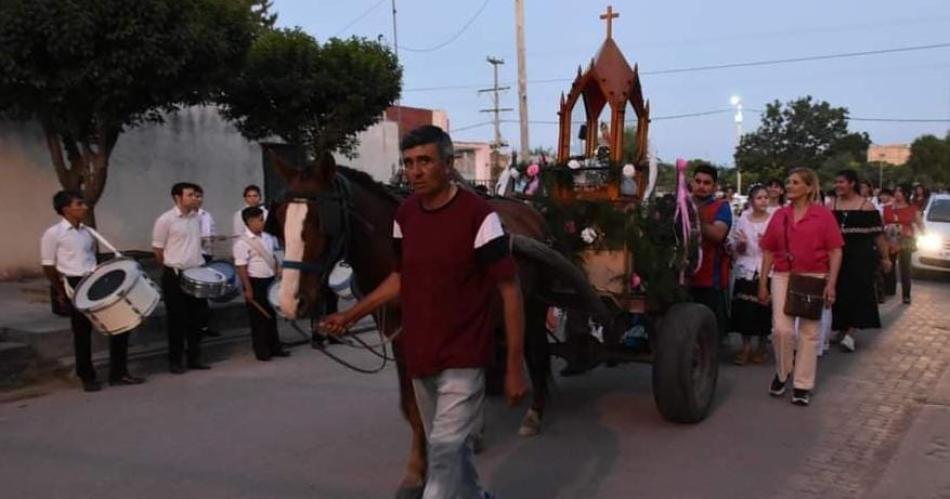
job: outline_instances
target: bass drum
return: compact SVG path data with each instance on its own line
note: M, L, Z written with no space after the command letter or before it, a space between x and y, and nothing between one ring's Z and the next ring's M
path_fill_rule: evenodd
M138 262L128 258L120 257L101 264L95 270L80 281L73 294L73 303L75 308L86 316L98 331L108 335L114 335L124 333L138 326L142 320L153 312L161 298L157 286L144 272Z

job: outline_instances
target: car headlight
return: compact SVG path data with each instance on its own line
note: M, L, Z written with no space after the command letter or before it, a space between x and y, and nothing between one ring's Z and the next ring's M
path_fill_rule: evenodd
M917 245L921 250L930 251L936 251L941 249L943 241L939 235L930 233L932 234L924 234L917 237Z

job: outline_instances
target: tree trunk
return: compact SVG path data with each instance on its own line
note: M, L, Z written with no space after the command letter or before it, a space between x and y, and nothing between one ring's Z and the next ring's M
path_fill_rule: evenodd
M92 227L96 227L95 207L101 196L106 184L110 156L118 137L118 133L108 130L99 130L95 139L76 139L71 135L55 129L48 124L43 124L47 145L59 182L63 189L76 191L81 193L89 208L84 223Z

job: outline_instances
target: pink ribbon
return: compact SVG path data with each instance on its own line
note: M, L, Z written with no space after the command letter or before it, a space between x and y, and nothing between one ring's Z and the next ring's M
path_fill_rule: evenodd
M676 162L677 180L676 210L674 216L674 220L679 219L680 221L681 239L683 246L688 252L690 237L690 231L691 225L689 203L689 194L686 184L686 175L687 161L678 157ZM685 272L681 270L680 277L681 284L685 284Z

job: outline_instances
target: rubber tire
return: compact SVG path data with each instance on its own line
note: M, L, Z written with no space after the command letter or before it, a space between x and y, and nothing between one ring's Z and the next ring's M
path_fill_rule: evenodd
M670 308L660 322L655 343L654 362L652 368L652 380L654 399L660 414L669 421L679 423L697 423L706 418L711 408L718 377L718 355L719 341L716 317L708 307L695 303L678 303Z

